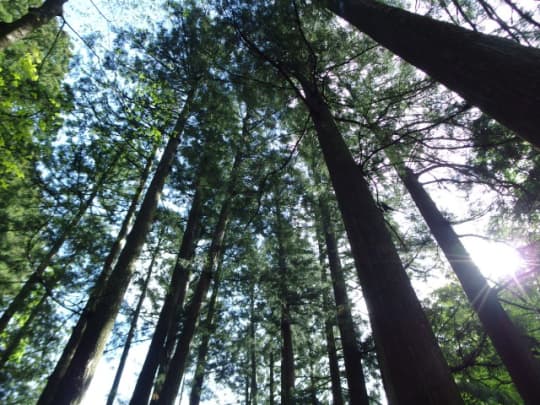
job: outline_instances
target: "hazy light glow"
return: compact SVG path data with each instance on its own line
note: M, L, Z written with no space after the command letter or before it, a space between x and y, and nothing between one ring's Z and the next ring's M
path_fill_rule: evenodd
M525 262L516 249L507 244L497 242L493 242L476 238L467 238L463 242L473 261L479 268L485 277L492 281L499 281L506 278L511 277L520 269L524 267Z

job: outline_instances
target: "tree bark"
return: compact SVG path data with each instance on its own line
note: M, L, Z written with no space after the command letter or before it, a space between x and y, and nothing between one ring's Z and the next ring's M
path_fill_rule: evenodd
M108 405L113 405L118 389L129 353L133 339L134 338L140 313L144 302L153 271L154 266L158 255L161 243L161 234L156 246L153 251L150 263L148 267L147 273L143 283L138 301L134 313L133 312L131 323L117 369L106 403Z
M203 202L198 178L195 192L189 213L186 226L169 286L147 354L130 401L130 405L145 405L149 402L156 373L160 363L166 355L165 341L175 342L174 336L176 332L175 324L179 310L183 305L190 274L190 267L184 264L193 258L199 236Z
M214 273L215 264L223 249L223 243L230 215L241 158L239 153L237 153L231 171L231 177L224 198L216 227L213 233L207 259L196 286L191 300L183 312L183 316L182 329L172 358L168 367L166 376L159 396L154 395L150 404L161 405L172 405L177 395L184 372L190 347L198 320L202 303L207 292Z
M408 278L386 227L382 214L374 201L362 172L355 163L337 127L326 103L316 87L311 85L305 78L296 76L302 85L305 96L304 100L308 108L316 129L317 135L330 175L349 239L358 274L368 308L379 361L388 397L391 403L414 404L463 404L458 391L428 322Z
M218 268L215 275L212 289L212 293L207 308L207 314L205 319L200 328L203 334L201 338L201 342L198 349L196 366L191 389L189 401L190 405L199 405L205 375L210 339L215 330L214 318L217 310L217 299L220 283L220 269Z
M85 313L93 313L94 307L102 295L116 259L121 250L123 242L127 235L134 216L142 193L150 173L152 164L155 157L156 147L154 147L148 159L141 175L141 178L124 217L120 230L105 260L103 268L93 288L83 313L72 332L69 340L65 347L61 356L56 365L54 372L49 378L46 389L49 392L43 391L42 396L47 396L56 389L56 384L58 384L61 376L65 373L87 327L88 318Z
M0 50L2 50L19 40L23 38L36 29L45 24L55 17L57 16L61 16L63 12L63 6L68 0L46 0L41 6L34 8L30 8L27 14L16 20L10 23L0 22Z
M522 46L513 41L472 31L450 24L412 13L371 0L325 0L323 4L383 46L425 72L434 79L457 93L471 104L476 106L532 144L540 148L540 83L540 49Z
M337 321L340 333L349 392L349 397L352 404L365 405L369 405L369 398L367 393L365 379L362 367L362 354L359 347L358 338L351 310L351 306L348 297L346 284L338 252L337 243L333 229L328 205L323 196L319 196L319 209L321 225L326 247L326 252L331 276L336 308Z
M276 206L276 236L278 247L278 269L280 276L280 289L281 317L280 321L281 341L281 405L294 405L295 399L295 369L290 308L288 300L288 293L287 276L288 270L286 260L286 252L284 244L282 231L283 221L279 199L278 196Z
M81 336L77 348L71 357L68 366L62 369L55 369L48 382L38 402L39 405L71 405L80 403L90 383L113 325L125 292L135 269L135 264L152 223L162 189L169 172L186 122L190 114L190 109L195 90L193 88L189 94L172 134L163 153L153 178L149 186L125 245L103 290L95 300L95 305L83 314L85 318L86 327Z
M400 176L436 240L443 251L453 270L460 282L471 304L508 371L519 393L526 404L540 404L540 361L534 356L529 347L526 339L512 321L499 302L496 294L473 261L450 224L437 208L434 202L418 180L417 176L408 168L398 169Z

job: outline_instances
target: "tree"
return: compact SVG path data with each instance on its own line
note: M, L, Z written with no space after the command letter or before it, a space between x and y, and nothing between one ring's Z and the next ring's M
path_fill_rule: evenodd
M379 43L457 93L470 103L474 105L515 132L523 138L539 148L540 142L537 129L539 125L537 113L540 107L540 50L523 46L509 40L468 30L448 23L438 21L372 0L354 0L350 1L326 1L321 3Z
M27 13L19 18L11 22L0 22L0 51L17 41L23 38L36 29L47 23L56 16L61 16L63 7L67 0L46 0L41 6L29 9Z

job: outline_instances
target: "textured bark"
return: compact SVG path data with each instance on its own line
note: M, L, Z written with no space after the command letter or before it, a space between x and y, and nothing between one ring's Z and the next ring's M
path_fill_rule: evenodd
M78 346L72 355L68 366L54 371L38 402L39 405L48 405L79 404L90 383L120 307L122 300L135 268L135 264L151 226L161 192L173 161L182 131L190 113L191 100L194 94L192 90L178 119L173 132L162 155L161 159L138 212L133 226L127 238L126 243L103 290L95 300L88 301L96 304L84 312L86 327L80 337Z
M365 378L362 367L362 354L359 347L357 334L351 310L351 306L348 297L346 284L338 252L337 243L333 229L328 205L324 198L320 196L319 201L319 207L320 217L326 248L326 252L331 276L336 308L337 321L340 333L349 392L349 396L351 403L361 405L361 404L370 405L365 383Z
M305 96L305 101L316 129L318 138L330 175L349 239L357 271L368 308L379 361L388 397L391 403L412 404L463 404L460 396L425 315L411 285L386 227L383 216L372 197L367 183L361 171L354 161L321 94L304 77L297 77L302 85Z
M471 304L509 373L519 393L527 404L540 404L540 362L531 351L526 338L513 323L498 300L496 293L490 286L478 268L472 261L468 253L450 224L438 209L429 195L419 182L417 176L408 168L399 169L400 175L409 192L459 280Z
M4 49L15 42L23 38L36 29L45 24L55 17L62 15L63 4L67 2L67 0L46 0L41 6L34 8L30 8L27 14L16 20L10 23L0 22L0 50Z
M250 405L257 405L258 401L257 376L257 359L255 339L256 339L256 330L257 326L255 316L255 284L253 281L250 290L250 313L249 336L249 350L250 372Z
M415 14L371 0L328 0L323 2L329 9L346 20L380 44L457 93L467 101L512 130L538 148L540 148L540 83L540 49L523 46L509 40L468 30L454 25Z
M56 386L60 381L62 376L66 371L86 329L88 320L87 313L92 314L95 310L95 305L103 294L108 279L112 270L112 266L121 250L122 244L125 239L134 216L143 190L149 176L153 160L155 156L156 148L154 148L147 161L136 190L132 197L130 204L124 218L118 234L105 260L103 268L98 278L87 303L84 311L73 330L60 358L57 362L54 372L49 378L45 389L41 395L46 397L56 390Z
M215 330L214 318L217 310L217 300L220 283L220 269L218 269L214 278L211 297L208 303L207 310L207 314L205 319L201 326L202 335L201 342L198 349L196 366L191 388L189 401L190 405L199 405L205 375L210 339Z
M161 235L152 255L145 279L144 280L136 307L131 320L130 328L128 332L124 346L113 382L106 403L108 405L113 405L118 389L129 353L133 339L134 338L140 314L146 295L148 287L153 271L154 266L159 252L161 241Z
M155 376L160 363L166 355L165 343L169 336L169 341L176 341L171 337L176 333L175 323L178 311L183 305L191 268L184 263L193 258L199 236L203 202L200 187L197 180L196 189L188 216L186 227L184 233L169 286L147 354L129 405L148 404L150 397Z
M190 347L198 320L202 303L208 290L212 277L214 277L214 271L215 265L223 249L223 243L227 226L230 216L232 201L234 196L239 166L241 162L240 154L237 154L234 161L229 182L216 226L213 233L207 259L196 286L191 300L183 312L183 319L181 332L176 345L175 351L168 367L166 376L161 390L158 395L153 395L151 404L160 405L172 405L177 395L184 372Z

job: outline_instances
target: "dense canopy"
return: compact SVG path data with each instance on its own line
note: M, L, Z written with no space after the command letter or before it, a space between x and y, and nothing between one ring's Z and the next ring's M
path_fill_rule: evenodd
M4 404L160 404L238 403L247 404L540 404L540 70L540 10L534 2L507 0L417 0L414 4L370 0L322 1L169 0L164 2L12 0L0 4L0 402Z

